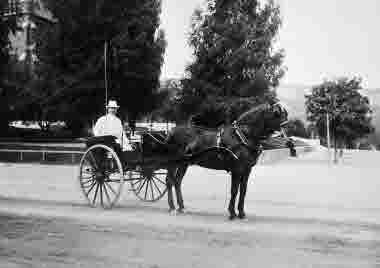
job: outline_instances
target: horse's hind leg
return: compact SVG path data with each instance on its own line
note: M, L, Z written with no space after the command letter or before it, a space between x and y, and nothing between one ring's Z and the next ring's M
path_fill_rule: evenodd
M174 182L177 200L178 207L178 211L179 213L183 213L184 211L184 204L182 190L182 181L185 174L187 170L187 165L183 166L181 166L177 168L175 175L175 182Z
M168 200L169 212L171 212L175 210L174 202L173 201L173 185L175 169L169 168L166 180L167 192L168 196Z

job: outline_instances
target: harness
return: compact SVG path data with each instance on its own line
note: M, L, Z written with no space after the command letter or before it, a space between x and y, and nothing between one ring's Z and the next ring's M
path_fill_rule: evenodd
M266 137L257 137L258 140L257 143L250 143L249 139L245 135L241 125L248 124L239 122L252 113L268 108L268 104L262 104L253 108L242 114L239 118L232 122L231 126L233 131L233 135L235 135L239 143L229 148L223 143L223 138L222 138L225 128L220 126L216 131L215 137L215 141L216 147L210 147L224 152L228 152L235 160L239 160L239 158L235 152L237 148L242 146L251 153L259 157L263 150L262 140ZM193 125L193 126L204 130L213 131L215 134L215 129L213 129ZM256 158L249 164L254 165L257 159ZM282 127L280 131L283 131Z
M218 128L215 138L216 147L215 148L225 151L231 154L235 160L239 160L239 158L234 151L234 149L241 146L245 147L248 151L258 156L262 153L263 149L263 147L260 142L257 145L253 146L250 144L248 139L242 130L240 124L237 122L249 113L243 113L245 114L238 119L232 122L231 126L232 124L233 131L237 138L239 142L239 143L231 148L227 148L223 143L222 138L222 136L224 132L224 127ZM251 162L255 162L257 160L255 160ZM248 111L251 112L253 111Z
M259 139L259 143L258 141L257 145L253 146L250 144L248 139L242 130L240 125L239 122L240 121L250 114L266 108L268 107L268 104L262 104L258 106L251 109L244 113L236 120L232 122L232 127L234 130L234 132L240 142L241 143L235 146L236 147L241 146L241 145L248 149L251 153L255 153L259 156L261 154L263 150L263 146L260 142L260 137L258 137Z
M239 160L239 158L233 150L238 147L240 146L244 146L246 148L251 152L258 155L258 156L261 154L263 146L259 143L258 146L254 146L250 145L248 140L246 136L239 125L237 121L232 122L232 127L234 131L234 133L239 141L239 143L233 147L232 148L228 148L224 145L222 140L222 136L224 132L224 127L219 128L215 136L216 146L215 148L224 152L228 152L235 160ZM256 161L255 159L252 163Z
M237 121L232 122L232 126L237 137L240 142L241 143L235 146L236 147L242 145L247 148L250 152L255 153L256 153L259 155L261 154L263 150L263 147L259 142L257 146L254 146L250 145L246 136L239 125Z
M230 149L224 146L223 147L222 139L222 135L224 131L224 127L220 128L216 134L216 147L218 150L222 150L227 152L231 154L235 160L237 160L239 159L237 155Z

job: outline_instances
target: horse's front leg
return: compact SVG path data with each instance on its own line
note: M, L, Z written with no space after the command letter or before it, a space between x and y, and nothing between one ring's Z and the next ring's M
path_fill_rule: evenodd
M238 191L240 177L238 173L233 171L231 174L231 195L228 210L230 215L229 218L231 220L235 218L236 217L235 206L235 202Z
M250 173L251 172L248 172L242 176L240 183L239 195L238 212L239 213L238 216L240 219L244 219L246 216L245 212L244 211L245 196L246 196L248 180Z
M181 188L183 178L187 170L187 165L183 166L181 166L176 170L175 175L175 186L177 201L178 207L178 211L179 213L183 213L184 211L184 204L182 190L182 186Z

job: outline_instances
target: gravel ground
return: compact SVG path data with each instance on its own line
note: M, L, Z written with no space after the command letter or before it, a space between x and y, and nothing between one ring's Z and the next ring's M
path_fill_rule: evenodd
M165 198L155 203L144 203L136 199L126 186L118 206L109 210L88 207L82 199L76 180L77 167L22 164L0 164L0 267L186 267L380 267L380 183L377 176L380 170L376 162L380 155L375 152L349 152L338 165L327 165L325 152L314 152L295 159L287 159L272 165L259 165L252 172L247 196L246 211L249 219L242 221L228 221L226 209L229 196L229 182L228 173L191 167L184 180L184 197L188 212L184 215L169 215Z

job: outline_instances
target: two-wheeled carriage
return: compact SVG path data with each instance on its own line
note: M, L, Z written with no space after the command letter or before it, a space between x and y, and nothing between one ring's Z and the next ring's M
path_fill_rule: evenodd
M154 202L162 198L165 194L167 190L166 182L168 171L163 165L166 157L160 154L160 150L165 150L164 140L165 136L160 133L149 132L143 134L141 141L133 143L133 151L122 152L119 145L115 141L115 137L111 136L92 137L86 140L87 149L81 159L79 170L79 183L83 193L88 202L92 206L100 206L104 208L111 208L119 199L125 182L129 182L131 191L140 199L144 201ZM154 152L151 150L154 146Z
M115 141L115 136L109 136L91 137L85 141L87 148L80 162L79 173L79 183L83 193L89 204L94 207L99 206L105 208L110 208L116 204L120 197L125 182L129 182L130 189L140 200L150 202L158 201L164 196L167 191L167 180L176 179L180 174L177 167L183 164L191 164L195 162L202 165L202 161L216 161L220 163L221 154L226 161L231 161L231 159L236 157L229 149L217 146L212 146L194 154L186 154L178 155L172 153L165 141L166 137L162 133L156 132L147 132L142 135L141 141L132 143L133 147L133 151L122 152L119 145ZM173 178L169 178L168 167L174 168Z

